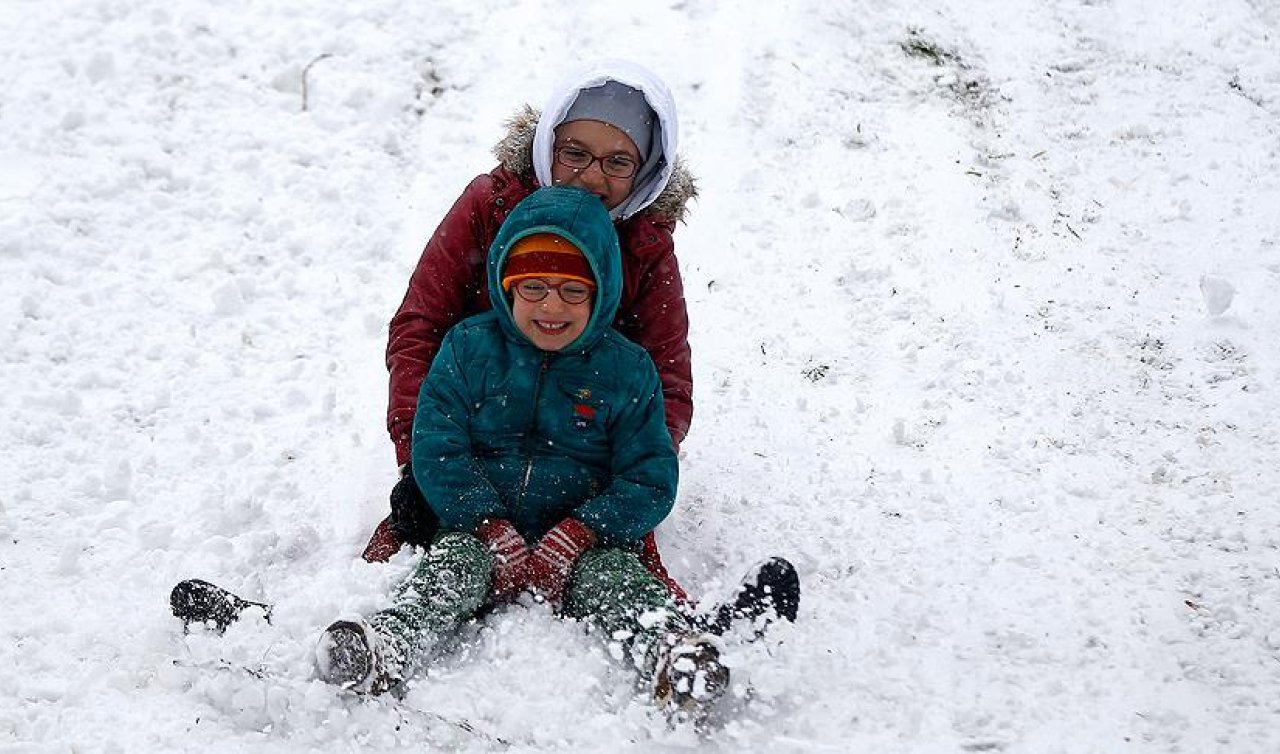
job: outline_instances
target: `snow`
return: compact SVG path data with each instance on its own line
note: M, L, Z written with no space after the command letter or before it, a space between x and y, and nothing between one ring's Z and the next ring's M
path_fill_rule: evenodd
M1269 752L1280 750L1279 311L1271 297L1280 279L1280 13L1272 3L1092 0L845 3L467 3L231 3L13 0L0 6L0 538L0 749L18 751L538 751ZM310 654L324 625L383 605L413 556L374 566L357 558L396 476L384 419L386 326L427 235L470 177L489 168L502 120L526 101L539 104L558 74L585 57L628 56L654 67L672 87L702 195L677 238L694 330L696 419L683 451L679 506L658 534L672 570L694 594L720 597L753 561L777 553L795 561L805 586L799 621L758 644L730 643L735 685L754 689L723 728L705 741L656 719L606 644L537 604L509 608L476 625L402 700L355 701L314 680ZM182 578L203 577L276 605L270 625L254 614L221 635L183 629L168 613L167 591Z

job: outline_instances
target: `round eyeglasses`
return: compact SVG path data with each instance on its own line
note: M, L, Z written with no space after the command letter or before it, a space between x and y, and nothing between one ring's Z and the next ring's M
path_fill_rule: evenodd
M524 300L534 303L544 301L551 291L554 290L565 304L575 305L586 302L592 295L593 287L577 281L567 281L556 284L552 284L540 279L526 279L518 282L514 285L515 292Z
M639 168L638 161L626 154L614 154L601 157L579 147L573 146L563 146L555 149L554 154L556 162L566 167L579 171L586 171L594 162L599 162L601 172L606 176L623 179L633 177Z

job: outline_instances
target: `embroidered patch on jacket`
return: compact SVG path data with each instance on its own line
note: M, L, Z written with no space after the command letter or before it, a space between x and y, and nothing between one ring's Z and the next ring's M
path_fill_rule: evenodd
M579 403L574 405L573 427L579 430L585 430L591 427L595 421L595 408L583 403ZM585 391L578 391L580 393Z

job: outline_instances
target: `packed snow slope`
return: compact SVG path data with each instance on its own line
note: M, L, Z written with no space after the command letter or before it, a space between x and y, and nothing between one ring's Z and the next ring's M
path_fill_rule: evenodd
M1280 8L1265 0L967 0L803 3L399 2L5 1L0 10L0 751L49 752L549 751L972 752L1280 752L1280 306ZM397 474L384 428L386 328L423 243L468 179L491 167L503 120L525 102L539 104L561 70L597 56L632 57L671 83L701 195L677 237L693 330L697 406L675 511L658 533L672 569L694 593L716 599L759 557L792 558L806 585L800 620L759 643L728 643L738 691L732 715L707 739L667 728L599 638L535 605L506 609L475 626L400 700L356 701L313 679L310 654L320 630L337 617L377 609L414 560L409 551L381 566L357 558ZM270 624L254 615L222 636L183 630L167 609L169 587L197 575L277 605Z

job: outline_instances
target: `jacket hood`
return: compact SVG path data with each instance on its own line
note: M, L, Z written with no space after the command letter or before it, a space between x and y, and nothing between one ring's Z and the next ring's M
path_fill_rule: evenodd
M505 134L492 150L502 167L514 173L523 175L533 171L533 147L536 130L541 114L540 110L526 104L505 122ZM673 223L686 221L689 202L698 197L697 181L682 156L676 155L670 179L655 200L636 214L649 214L661 221Z
M502 225L489 251L487 261L487 278L489 295L504 331L522 342L529 342L515 324L512 314L510 296L501 288L501 274L513 245L522 238L538 233L551 233L566 239L580 249L593 271L597 287L590 318L582 334L565 348L561 353L579 353L588 349L598 341L610 327L620 304L622 287L621 257L617 234L609 214L597 197L587 191L573 187L539 188L515 206Z
M523 119L527 125L530 115L533 127L532 141L525 145L501 145L495 150L505 165L511 157L527 151L527 163L518 172L524 172L530 168L541 185L551 186L551 167L555 128L561 123L582 89L598 86L612 80L640 90L659 119L660 138L651 150L649 159L638 174L631 194L609 213L616 220L623 220L636 214L658 201L674 181L677 173L678 121L673 97L664 83L652 72L633 62L622 60L601 60L586 65L572 72L558 82L541 113L527 106L508 127ZM686 170L676 190L686 192L686 200L696 193ZM666 207L659 211L675 220L683 219L684 201L677 207Z
M533 160L535 174L542 186L551 186L551 167L555 128L560 125L582 89L600 86L612 79L640 91L658 118L660 137L635 179L631 194L609 213L615 220L623 220L641 210L655 200L671 177L678 143L678 124L674 99L665 84L657 75L640 65L626 60L606 59L588 63L564 76L556 85L544 108L535 133Z

